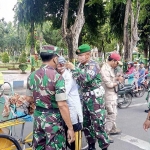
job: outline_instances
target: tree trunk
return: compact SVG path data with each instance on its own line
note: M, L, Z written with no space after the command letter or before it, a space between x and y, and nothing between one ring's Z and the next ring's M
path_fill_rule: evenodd
M133 10L131 5L130 7L131 15L131 37L130 52L130 58L132 58L132 54L134 49L135 48L137 43L139 39L138 34L138 20L140 8L139 0L137 0L137 1L136 8L137 6L135 17L134 16Z
M31 43L30 56L31 70L31 72L35 71L35 56L34 58L35 54L35 43L34 30L34 21L31 21L31 27L30 31L31 37Z
M30 51L31 55L35 55L35 43L34 30L34 23L35 22L31 21L31 32L30 30L31 38L31 50Z
M124 38L123 36L124 48L125 56L124 57L125 61L129 61L130 59L130 53L129 49L130 51L129 46L129 39L128 26L129 16L129 12L131 4L131 0L127 0L126 8L125 12L124 25Z
M144 54L144 58L148 58L148 54L149 48L148 41L145 41L144 44L144 50L143 48Z
M119 49L119 53L121 57L122 55L123 44L122 41L118 41Z
M69 4L70 0L65 0L64 5L64 9L62 21L62 33L63 37L66 42L68 47L68 53L70 62L71 61L73 61L75 57L75 51L77 50L78 46L79 34L80 36L81 31L85 21L84 14L84 10L85 0L80 0L79 5L79 6L76 18L74 23L69 29L67 28L68 20L68 16Z

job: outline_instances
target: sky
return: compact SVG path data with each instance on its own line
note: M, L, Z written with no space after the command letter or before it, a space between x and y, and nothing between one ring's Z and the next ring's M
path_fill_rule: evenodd
M13 21L14 19L13 20L14 14L14 13L12 9L14 8L14 6L17 2L17 0L0 0L0 19L4 18L6 22Z

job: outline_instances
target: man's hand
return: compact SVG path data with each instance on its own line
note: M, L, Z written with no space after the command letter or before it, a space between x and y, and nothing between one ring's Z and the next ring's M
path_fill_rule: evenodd
M124 78L121 76L117 76L119 77L115 77L117 78L115 79L121 83L125 82L124 81Z
M146 119L146 120L143 125L144 130L147 131L148 129L149 127L150 129L150 120Z
M71 69L71 70L75 69L75 67L73 63L69 62L67 63L66 64L66 68Z
M75 141L75 137L74 130L72 129L68 129L67 134L68 143L70 144Z

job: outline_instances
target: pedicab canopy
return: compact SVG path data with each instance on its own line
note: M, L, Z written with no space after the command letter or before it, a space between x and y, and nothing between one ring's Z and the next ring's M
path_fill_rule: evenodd
M4 78L2 73L0 71L0 85L4 84Z
M91 51L91 47L87 44L84 44L80 46L79 46L77 51L76 49L76 54L78 55L83 53Z
M52 45L45 45L41 47L43 48L39 51L42 52L53 54L59 55L59 50L61 50L57 47Z

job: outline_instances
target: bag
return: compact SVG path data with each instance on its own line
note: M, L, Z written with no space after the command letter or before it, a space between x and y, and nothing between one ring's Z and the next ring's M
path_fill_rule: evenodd
M96 98L101 97L105 94L105 91L103 87L102 86L94 90L93 91Z

